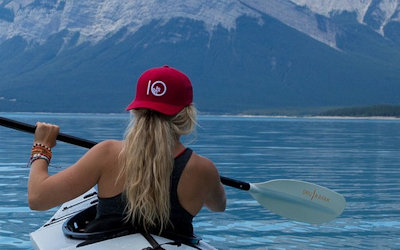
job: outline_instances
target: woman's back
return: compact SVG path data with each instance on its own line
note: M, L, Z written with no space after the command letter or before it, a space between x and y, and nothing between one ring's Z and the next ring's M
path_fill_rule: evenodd
M205 205L214 211L223 211L224 207L224 204L216 204L213 200L211 189L212 191L221 193L222 191L215 179L219 178L217 170L211 161L193 152L190 156L180 178L177 188L178 199L184 209L189 213L194 216L198 213L203 205ZM98 183L98 196L102 198L110 198L122 193L124 189L123 181L118 181L119 179L124 179L126 177L120 175L121 167L118 163L118 156L119 156L123 146L123 141L109 140L101 143L108 153L103 155L102 159L99 159L101 170L101 174ZM174 155L178 156L186 149L180 142L174 150Z

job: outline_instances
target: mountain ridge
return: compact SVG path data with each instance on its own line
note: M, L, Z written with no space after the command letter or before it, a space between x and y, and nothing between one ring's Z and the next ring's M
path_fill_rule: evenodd
M367 25L382 35L387 24L394 22L400 22L400 2L383 0L374 1L370 0L347 1L341 0L329 1L301 0L270 0L267 5L264 0L232 1L225 0L195 1L187 1L180 3L171 0L161 1L153 0L149 1L141 0L131 1L127 0L95 1L35 0L15 1L2 1L0 8L0 42L16 36L21 36L26 40L34 43L43 44L50 35L66 30L73 32L79 31L80 35L79 43L88 41L94 43L101 41L114 32L124 27L128 27L129 33L134 33L142 26L147 24L154 19L160 19L167 21L171 18L182 17L202 21L208 31L212 33L213 29L219 25L228 30L234 29L236 19L244 15L251 17L258 18L261 24L260 14L267 14L300 31L331 46L334 45L335 25L330 24L328 19L344 12L355 13L357 21L361 24ZM308 23L308 28L301 25L304 20ZM325 18L323 25L317 19Z
M194 85L196 106L203 112L236 113L267 108L276 109L297 109L339 106L360 106L380 104L400 104L400 40L393 39L399 30L394 21L384 27L394 26L392 33L386 32L387 37L366 25L359 23L357 13L344 11L327 16L313 12L308 7L289 1L271 0L268 7L259 0L249 0L245 6L242 1L235 1L230 5L225 1L202 2L189 1L190 9L180 8L181 16L172 14L170 18L151 18L134 32L132 26L126 25L107 33L105 37L95 42L83 39L88 35L78 29L63 29L54 33L48 32L48 37L40 42L17 36L0 41L0 110L25 111L121 112L134 94L134 84L138 76L147 68L167 64L179 68L189 75ZM27 1L23 7L35 7L37 12L54 14L61 9L62 1ZM228 21L223 19L224 15L217 15L208 20L211 14L195 14L211 8L213 3L216 9L233 13ZM309 23L317 36L295 28ZM146 1L135 1L134 4L144 4L142 11L157 3L171 1L151 1L149 6ZM90 12L93 5L86 9L79 4L84 20L90 20L93 14L83 15L84 11ZM3 1L0 7L9 6L17 1ZM70 8L73 2L64 2L64 10ZM292 13L287 20L279 19L285 14ZM326 40L314 38L326 34ZM120 8L127 1L120 1ZM103 23L99 19L98 28ZM0 30L4 29L2 20ZM297 23L295 27L288 22Z

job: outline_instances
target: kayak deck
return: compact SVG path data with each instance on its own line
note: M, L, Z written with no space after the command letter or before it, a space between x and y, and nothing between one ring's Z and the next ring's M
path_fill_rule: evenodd
M141 233L135 233L109 239L92 241L88 240L70 238L65 236L62 229L64 222L71 217L91 206L97 203L97 191L93 188L81 196L74 199L63 204L55 214L40 228L30 234L31 241L35 249L45 250L48 249L62 249L66 250L71 249L79 249L86 250L93 249L97 250L106 249L141 249L148 248L153 249L151 244ZM178 243L173 240L155 235L151 235L154 239L163 249L215 249L215 248L202 241L197 245L193 247L192 246Z

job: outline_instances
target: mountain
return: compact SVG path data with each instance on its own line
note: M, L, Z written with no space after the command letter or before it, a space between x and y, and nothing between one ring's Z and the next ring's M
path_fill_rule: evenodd
M206 1L140 0L89 0L81 1L49 0L2 0L0 6L0 111L102 112L122 112L134 95L136 80L145 69L166 64L180 69L189 75L194 86L196 104L200 111L218 113L279 113L291 111L312 110L344 106L358 106L388 104L393 105L400 104L400 0L328 0L324 1L308 0L210 0Z

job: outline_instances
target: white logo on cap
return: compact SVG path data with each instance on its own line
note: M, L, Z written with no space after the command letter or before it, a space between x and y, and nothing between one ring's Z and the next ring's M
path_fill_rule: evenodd
M149 80L147 90L147 95L149 95L151 89L151 93L155 96L162 96L166 93L167 89L166 84L164 82L160 81L156 81L153 83L151 83L151 80Z

